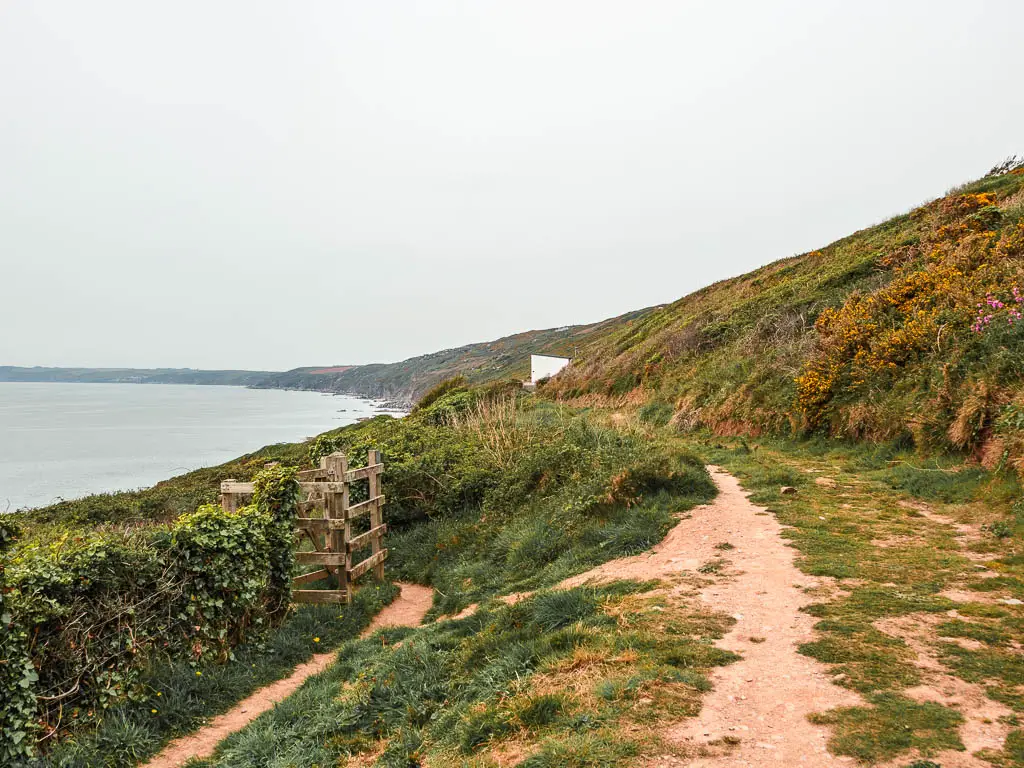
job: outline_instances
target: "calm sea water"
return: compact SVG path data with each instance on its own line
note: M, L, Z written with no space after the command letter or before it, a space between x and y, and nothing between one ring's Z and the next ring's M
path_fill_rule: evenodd
M379 412L374 404L350 397L307 392L247 389L243 387L136 384L0 383L0 512L31 507L99 492L139 488L200 467L215 465L271 443L299 440Z

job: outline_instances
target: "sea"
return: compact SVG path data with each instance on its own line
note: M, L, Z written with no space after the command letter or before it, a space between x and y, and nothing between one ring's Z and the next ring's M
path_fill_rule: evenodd
M382 413L402 414L385 408L383 403L343 395L208 385L38 383L0 383L0 513L39 506L96 493L148 487L161 480L202 467L216 465L273 443L293 442Z

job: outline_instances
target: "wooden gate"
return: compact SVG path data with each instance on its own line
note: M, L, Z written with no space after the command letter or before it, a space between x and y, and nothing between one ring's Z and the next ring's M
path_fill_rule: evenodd
M313 550L296 552L296 559L299 564L320 566L316 570L294 577L292 599L296 602L319 603L351 602L354 581L372 569L377 579L383 579L387 550L383 545L383 536L387 529L383 521L384 496L381 492L380 476L384 469L379 451L370 449L366 467L349 470L345 453L334 453L322 458L319 468L297 472L297 476L304 498L299 502L296 533L311 542ZM224 509L232 511L238 507L241 499L253 495L253 484L228 479L221 483L221 502ZM352 484L366 479L367 500L350 504ZM303 585L331 578L336 588L323 590L297 589ZM354 536L352 522L364 516L369 516L369 530ZM354 554L370 547L370 556L354 565Z

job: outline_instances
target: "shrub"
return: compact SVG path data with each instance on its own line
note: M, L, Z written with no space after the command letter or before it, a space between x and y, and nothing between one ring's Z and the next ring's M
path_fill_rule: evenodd
M31 667L13 665L23 674L18 686L39 697L43 727L55 730L73 720L82 723L118 702L138 695L142 672L158 659L182 658L193 662L230 659L234 646L263 632L282 612L290 597L292 529L297 487L291 470L272 469L257 477L257 504L230 513L210 504L202 507L168 527L127 534L89 534L73 540L21 551L8 570L4 610L5 624L23 628L5 634L3 646L29 635ZM16 734L27 729L5 725L4 732ZM119 744L133 741L122 733Z
M9 765L30 757L33 749L36 717L36 699L35 694L38 675L28 654L26 632L14 618L8 603L5 575L5 560L7 551L13 542L16 531L0 520L0 764Z
M458 390L465 390L467 387L467 381L464 376L460 375L441 381L425 393L418 401L413 411L415 413L423 410L429 407L443 396Z

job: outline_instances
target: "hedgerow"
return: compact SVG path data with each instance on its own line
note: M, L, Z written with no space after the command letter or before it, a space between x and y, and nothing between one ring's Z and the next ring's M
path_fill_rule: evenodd
M139 695L142 672L160 659L185 659L195 663L231 658L235 646L260 634L279 618L289 598L293 520L297 490L293 470L270 469L257 478L257 503L230 513L209 504L165 527L125 534L89 533L45 546L21 549L7 566L4 622L21 628L5 634L4 651L28 637L27 652L31 663L16 685L31 694L35 707L23 695L4 707L5 735L40 732L43 740L51 740L70 727L95 720L104 709Z
M6 765L31 756L34 742L36 706L35 689L39 676L27 651L27 636L22 626L15 620L9 603L5 564L6 554L15 537L15 529L0 521L0 763Z
M268 555L270 566L268 576L266 604L270 615L275 616L287 609L291 593L291 581L295 563L293 547L294 528L298 510L299 490L294 468L275 466L266 469L257 475L254 481L253 505L270 520L266 523L266 535L269 548Z
M160 660L145 670L141 679L140 695L123 701L104 711L96 728L78 732L48 750L41 764L55 768L133 768L157 751L171 737L191 733L256 690L287 675L299 664L309 660L313 654L355 638L381 608L396 596L400 589L389 583L373 583L358 590L351 604L345 606L301 605L290 611L281 625L233 650L234 659L222 664L213 662L198 667L186 659Z

